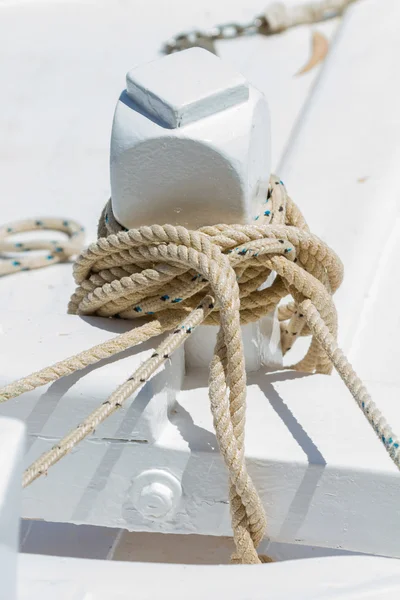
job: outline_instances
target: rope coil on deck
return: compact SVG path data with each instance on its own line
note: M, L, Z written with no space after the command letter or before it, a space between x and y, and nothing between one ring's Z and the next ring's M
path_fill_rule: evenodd
M67 261L80 252L84 241L84 229L77 221L48 217L43 217L35 219L26 219L0 226L0 276L8 275L19 272L42 268L54 264ZM36 239L12 241L18 235L33 231L56 231L64 234L64 238L58 238L54 240Z
M265 534L266 520L263 506L246 468L244 439L246 403L246 376L240 324L257 320L278 307L283 354L287 352L299 336L311 334L312 340L305 357L291 368L307 372L330 373L334 365L396 465L400 469L399 442L336 343L337 316L332 296L344 278L342 264L334 252L310 231L301 213L288 195L282 182L273 175L261 212L252 225L217 225L193 231L171 225L144 227L126 230L115 220L110 201L105 208L99 226L99 239L80 254L74 265L74 277L78 286L70 301L69 313L143 320L141 325L113 339L42 370L0 389L0 401L5 401L97 362L164 332L171 332L147 360L74 430L25 470L23 485L27 486L63 457L140 388L201 323L220 326L210 372L209 397L218 444L229 474L231 515L236 549L233 562L256 563L268 560L257 555L257 546ZM272 273L276 275L272 284L264 289L262 285ZM282 305L280 301L289 296L292 301Z

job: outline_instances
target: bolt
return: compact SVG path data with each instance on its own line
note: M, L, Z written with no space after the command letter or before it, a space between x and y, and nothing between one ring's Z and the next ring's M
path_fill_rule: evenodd
M173 491L168 487L162 483L155 482L148 485L143 488L138 499L137 507L143 516L158 518L164 517L173 507Z
M182 494L182 489L179 480L172 474L162 469L153 469L141 472L134 480L131 491L131 498L135 507L144 517L154 519L161 519L165 517L177 507L180 501Z

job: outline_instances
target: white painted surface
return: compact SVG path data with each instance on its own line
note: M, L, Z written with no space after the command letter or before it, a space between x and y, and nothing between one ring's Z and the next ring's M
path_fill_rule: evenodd
M201 226L224 222L251 222L263 200L257 194L260 183L269 179L271 158L269 113L265 98L228 64L226 70L220 59L206 51L197 48L162 58L130 72L127 77L128 93L122 93L115 112L111 142L111 191L113 210L118 221L126 227L169 223L195 229Z
M345 265L345 280L335 297L339 317L340 343L347 353L356 342L359 352L351 351L351 357L357 367L366 366L366 356L381 355L383 363L399 354L384 319L388 312L381 293L379 299L375 282L383 277L391 288L388 300L397 294L398 285L395 248L387 257L387 248L398 224L400 183L398 172L400 153L400 125L397 99L400 93L400 75L395 63L400 51L400 43L396 23L400 16L400 4L395 0L388 0L385 5L375 0L363 0L349 9L332 51L328 56L314 94L303 114L301 125L288 148L279 170L280 174L306 216L311 228L339 254ZM370 361L363 373L368 379L387 381L375 371L381 363L378 356L376 367ZM368 347L354 337L362 332L370 334ZM397 331L400 323L392 322L392 330ZM369 322L363 313L366 309L370 312Z
M125 561L179 564L229 564L234 545L233 538L224 536L212 536L193 534L171 534L148 532L132 532L113 528L65 523L23 520L21 526L21 537L20 551L24 553L57 556ZM275 561L283 561L317 557L347 555L355 554L342 549L324 548L276 542L272 542L267 545L263 544L263 551Z
M152 353L154 345L161 341L156 339L138 346L119 355L99 362L60 380L27 393L20 397L1 406L1 415L17 417L27 423L29 436L55 440L66 434L68 429L77 426L88 414L114 391L116 387L128 378ZM71 315L51 313L34 318L24 314L9 312L3 325L2 342L0 349L0 386L25 374L38 370L116 336L132 327L132 323L121 320L109 320L96 317L81 318ZM184 356L182 348L152 376L135 397L135 402L128 401L123 410L117 411L99 428L101 438L145 444L154 442L168 423L168 413L174 405L176 394L181 388L184 371ZM21 340L24 340L23 358L21 356Z
M15 600L16 596L17 561L19 523L21 503L21 490L22 462L24 449L25 429L21 422L11 419L0 418L0 583L0 600Z
M215 55L198 48L193 48L134 68L127 75L127 94L148 117L171 129L176 129L213 115L248 101L249 97L249 84L242 75L223 62ZM266 131L266 144L269 144L269 131ZM269 127L269 118L265 125ZM268 167L264 162L264 168Z
M400 592L400 562L395 560L369 557L342 557L320 558L257 566L204 566L137 564L34 556L20 554L19 571L20 584L18 600L51 600L56 596L60 600L125 600L132 597L132 591L143 600L148 600L162 596L167 599L186 600L190 589L190 598L194 600L228 597L234 600L263 600L267 597L271 600L325 600L360 600L372 598L376 600L397 600Z
M262 372L249 375L246 449L248 468L266 508L269 535L273 541L338 548L361 552L400 557L400 519L397 499L400 493L400 483L397 471L365 419L359 419L358 408L339 380L322 376L294 376L290 373L266 375ZM24 515L58 521L116 526L133 531L154 531L176 533L196 533L227 536L231 534L226 471L217 447L207 396L207 372L200 371L186 379L185 389L179 394L168 425L156 443L149 445L107 439L102 441L100 427L95 439L87 440L69 456L67 465L56 465L47 479L39 480L24 491ZM167 471L181 482L183 493L179 504L173 513L156 520L143 517L132 500L132 487L137 476L154 467ZM380 399L380 406L391 421L395 430L400 428L397 390L389 385ZM55 441L41 436L32 446L26 458L27 463ZM370 386L374 397L383 389L379 384ZM50 501L42 502L47 493Z
M275 311L260 319L257 323L252 323L242 326L242 338L245 356L246 371L249 372L257 371L264 366L268 366L271 370L282 366L282 354L280 344L280 326ZM201 326L196 330L185 343L185 359L188 369L196 368L208 367L212 359L217 338L218 328L211 326Z
M182 488L179 480L173 475L166 470L156 469L150 469L141 472L134 480L130 492L130 498L134 507L143 517L153 519L163 519L174 511L180 505L182 496Z
M396 336L384 335L387 317L373 306L383 307L382 290L389 289L396 298L397 282L389 269L395 232L379 266L377 247L395 223L396 159L399 140L396 99L398 89L396 56L399 40L395 30L400 8L396 0L387 0L383 12L379 0L365 0L348 14L341 34L323 70L293 138L288 138L316 73L297 79L291 77L310 39L307 27L269 40L261 38L221 44L221 50L250 81L267 92L272 112L274 164L287 146L280 170L291 194L304 211L312 227L340 253L349 275L338 297L345 349L351 349L353 361L364 365L367 383L395 430L399 430L397 363L369 359L378 341L389 355L397 357ZM199 15L205 8L156 4L160 20L136 40L131 31L132 20L118 6L110 15L105 4L94 7L76 5L74 12L62 7L5 8L1 23L4 66L12 92L2 99L5 138L1 196L14 198L5 208L5 218L24 215L33 203L44 213L54 206L55 192L59 199L59 215L68 208L81 217L92 233L106 192L107 121L121 83L120 73L130 68L129 48L140 49L142 59L153 57L165 32L202 24L255 14L256 2L240 7L224 3L212 7L207 17ZM268 378L249 388L248 452L250 469L266 503L272 538L356 549L399 556L398 477L384 451L338 380L315 377L270 384ZM132 477L141 469L173 465L187 492L178 529L183 532L209 529L218 534L229 530L224 481L225 475L215 449L204 389L196 395L187 389L178 400L182 405L159 442L150 448L97 438L87 442L68 459L68 468L56 467L51 476L26 491L25 514L78 522L112 523L118 527L158 529L151 521L145 527L133 510L125 505ZM27 296L33 313L65 306L69 291L69 268L64 266L40 273L24 274L0 282L0 305L4 316L10 308L25 310ZM22 68L38 99L47 94L52 101L44 107L25 97L15 83ZM137 29L144 28L156 3L137 4ZM51 432L36 441L28 460L55 442ZM60 58L71 77L67 87L57 76ZM18 53L8 41L10 34L21 37ZM384 327L365 327L368 314ZM41 504L45 494L52 495L52 507ZM365 263L359 261L358 244L365 250ZM59 120L58 105L63 107L65 119ZM119 44L109 44L111 36L118 36ZM191 453L184 434L193 439ZM73 29L75 45L68 43ZM372 289L371 302L363 304Z
M88 233L88 241L95 239L99 213L110 194L109 177L109 151L112 116L128 70L159 57L162 42L178 31L210 26L228 20L247 21L264 9L266 0L249 0L245 3L208 0L198 3L189 3L185 0L131 0L121 3L111 1L79 2L32 1L28 3L11 2L0 6L0 65L5 93L1 98L0 124L1 130L0 193L2 198L9 199L2 208L2 220L13 220L31 212L63 216L67 213L78 216ZM280 36L267 37L259 36L217 43L219 55L267 96L272 116L272 164L275 169L319 72L315 70L302 77L293 77L309 56L310 29L301 27ZM21 274L13 279L3 278L0 282L0 302L1 312L12 306L14 310L26 311L26 294L29 294L31 311L47 312L50 307L64 313L73 286L69 267L61 264L48 271ZM337 22L329 22L318 27L330 37L335 30Z

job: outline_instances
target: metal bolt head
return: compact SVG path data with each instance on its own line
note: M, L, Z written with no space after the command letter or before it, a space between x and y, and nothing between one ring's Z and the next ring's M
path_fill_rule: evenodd
M146 486L142 489L138 499L137 508L143 516L157 518L161 518L168 514L173 507L173 492L169 487L162 483L155 482Z
M135 507L145 518L156 519L162 519L172 514L179 504L182 494L182 490L180 482L175 476L168 472L161 469L153 469L144 471L135 478L131 490L131 498Z

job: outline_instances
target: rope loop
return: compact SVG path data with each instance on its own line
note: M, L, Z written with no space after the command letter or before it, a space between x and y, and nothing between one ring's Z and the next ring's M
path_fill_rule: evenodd
M204 324L221 325L224 318L223 306L230 302L239 315L241 324L256 321L276 308L286 296L292 295L292 303L280 305L279 314L283 355L289 351L298 337L311 334L303 317L294 304L308 298L316 305L333 336L337 334L337 318L332 296L343 280L343 266L336 254L323 242L310 232L303 216L290 198L282 181L272 175L263 206L251 225L240 224L207 226L195 231L181 227L154 225L127 230L117 222L113 214L111 201L106 205L99 223L99 240L81 254L74 265L74 275L78 287L69 304L69 312L78 314L135 319L145 316L153 318L166 313L173 315L176 310L190 312L196 307L203 296L208 293L216 296L216 307L206 318ZM329 373L333 365L314 339L306 356L295 368L313 372ZM263 287L272 272L274 280L268 288Z
M75 221L56 218L43 217L43 218L21 220L9 223L0 227L0 276L41 268L58 263L67 261L80 252L84 239L84 229ZM25 241L11 241L10 238L17 234L22 234L33 231L56 231L67 235L69 239L61 238L52 240L33 238Z

